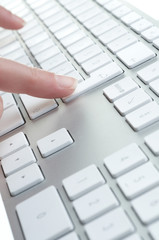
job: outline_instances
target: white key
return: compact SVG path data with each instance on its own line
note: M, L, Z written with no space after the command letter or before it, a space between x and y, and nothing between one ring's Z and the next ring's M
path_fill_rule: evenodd
M108 81L117 76L118 76L123 73L122 69L116 64L114 62L112 63L111 63L102 68L98 69L97 71L93 72L90 78L89 78L85 81L80 83L77 87L73 94L67 97L63 98L63 99L64 102L68 102L74 99L84 93Z
M74 55L75 60L80 64L81 64L94 57L95 56L101 54L99 53L103 53L102 52L101 48L96 45L93 45L80 52Z
M84 70L88 75L95 71L113 61L112 60L106 53L102 53L90 59L82 64L81 65Z
M114 104L115 108L119 111L122 116L124 116L129 113L135 110L152 101L151 97L146 93L145 92L143 89L140 88L136 90L121 98L115 101Z
M126 115L126 119L127 121L130 125L135 131L139 131L144 128L154 123L159 120L159 107L157 103L153 101L138 109L133 112Z
M57 55L52 58L49 59L41 63L41 67L45 70L49 70L53 69L53 68L58 66L66 62L67 62L67 58L64 56L65 55L61 53Z
M37 239L39 240L52 239L54 240L58 238L72 230L73 226L71 221L55 187L51 186L40 192L28 199L17 205L16 208L21 224L24 234L26 239L33 240ZM27 217L29 212L29 218ZM54 228L52 224L52 223L54 223Z
M142 223L146 224L150 224L151 223L159 218L159 214L158 210L159 206L159 187L158 187L154 189L132 201L132 206L136 213L139 217L142 222Z
M50 7L50 9L47 9L49 10L43 12L39 14L40 18L44 21L46 19L51 16L53 16L57 13L61 11L59 10L61 10L59 6L54 6L56 7L52 6L54 7Z
M25 41L30 38L35 36L36 35L43 32L43 28L40 26L38 25L32 28L32 29L21 34L22 37L24 41Z
M119 26L105 33L100 36L99 37L100 41L105 45L106 45L117 39L122 36L128 33L127 30L123 27Z
M51 39L46 39L48 40L43 41L36 45L30 48L30 49L34 56L35 55L36 55L50 47L51 47L55 46Z
M1 162L2 167L6 177L25 167L31 164L36 162L35 156L34 155L30 147L26 147L14 153L7 157L2 159Z
M38 54L35 55L35 58L40 64L50 58L52 58L58 54L60 53L60 51L58 47L54 46L53 47L47 48L47 49L43 51Z
M57 22L57 23L50 26L49 25L50 32L51 30L54 34L55 33L62 30L63 29L69 26L73 23L70 17L67 17L63 19L62 20Z
M90 240L96 240L98 239L103 240L107 239L108 240L122 239L132 232L134 232L134 228L132 224L129 219L125 213L121 208L118 208L114 210L92 222L86 225L85 228L87 234Z
M141 33L141 36L149 42L153 42L153 40L157 39L159 36L159 28L158 28L154 26L155 27L152 27L146 30Z
M81 30L79 31L77 31L73 33L70 35L69 35L59 41L63 44L63 46L67 47L66 48L82 39L86 37L86 34Z
M117 182L120 188L124 194L128 199L132 199L145 192L149 190L153 187L157 185L159 182L159 173L157 169L153 166L151 162L148 162L141 166L122 176L117 179Z
M68 146L73 143L73 140L66 129L64 128L61 129L37 141L37 145L43 157L46 157Z
M4 110L13 105L17 105L16 104L15 100L12 94L10 93L6 93L2 95L3 103L3 108Z
M54 33L56 38L60 40L65 37L79 30L80 30L78 26L75 24L73 23L67 27L66 28Z
M106 13L106 11L105 13L104 11L99 14L101 15L97 15L90 19L85 22L84 25L87 29L88 27L88 30L91 29L96 26L100 24L109 19L109 17Z
M100 15L102 12L102 10L100 8L96 7L89 9L89 11L85 11L85 12L77 16L77 19L83 24L88 20L95 17L96 15Z
M1 56L3 56L7 55L7 54L12 52L20 48L21 48L21 46L19 42L16 41L10 44L5 47L1 48Z
M18 58L26 55L24 50L21 48L18 49L4 56L6 58L11 60L15 60L18 59Z
M115 21L112 19L109 20L108 18L108 20L91 29L91 32L97 37L98 37L104 33L118 26L119 24Z
M15 196L20 193L38 184L44 180L44 178L37 164L35 163L32 164L7 177L6 180L6 181L8 185L9 190L12 196Z
M71 63L70 62L66 62L62 64L50 70L50 71L55 73L59 75L59 74L62 75L66 75L71 72L75 70L75 69Z
M75 1L71 1L67 3L69 4L65 3L64 2L64 6L70 11L72 11L74 9L79 8L82 4L82 7L84 3L85 5L86 0L82 0L79 2Z
M158 240L159 232L159 221L158 221L154 223L148 227L149 232L153 240Z
M105 96L109 99L109 101L113 102L122 97L139 88L139 87L130 77L126 77L109 86L103 89L103 92Z
M113 0L109 2L104 5L104 9L105 8L109 11L111 12L116 9L122 5L122 3L117 0Z
M60 240L79 240L79 239L76 233L74 232L71 233L59 239Z
M108 211L112 210L114 208L120 204L118 202L114 195L110 189L107 185L104 185L94 190L89 193L78 199L73 202L73 206L79 218L82 223L87 223L97 217Z
M131 12L131 9L126 6L127 5L122 5L122 6L113 11L112 14L116 16L117 18L121 18L127 14Z
M159 38L158 38L153 41L153 45L158 49L159 49Z
M142 19L138 21L132 24L131 23L131 28L136 32L140 34L142 32L146 30L152 26L153 25L152 22L149 21L145 19Z
M0 239L14 240L14 239L10 225L9 221L5 208L1 195L0 193L0 210L1 208L0 215L1 222L0 229Z
M138 42L138 39L134 36L132 34L128 33L128 34L123 35L125 36L120 37L112 42L108 43L107 46L109 50L115 54L119 51L127 47L128 47L133 44Z
M95 0L101 5L103 5L109 2L111 0Z
M78 83L80 83L84 81L83 77L75 70L73 70L73 71L66 74L66 76L69 76L74 78L78 80Z
M131 12L125 16L121 18L121 21L125 23L126 25L130 25L139 20L143 17L135 12Z
M16 105L12 105L12 106L8 108L4 111L2 116L0 120L0 136L1 136L19 127L24 124L24 121L17 106Z
M73 44L67 48L68 52L72 55L74 56L74 55L83 50L87 48L92 45L94 45L94 43L89 37L85 37L87 38L84 38L81 40Z
M139 42L130 46L125 49L120 51L117 53L117 57L129 68L133 68L155 57L156 56L154 52L145 45L143 43Z
M72 10L71 11L72 14L76 17L85 12L90 12L88 11L92 8L95 8L96 7L94 3L90 1L89 2L87 1L78 7Z
M54 25L60 21L68 17L67 13L63 11L62 12L62 8L61 11L57 13L53 16L47 17L49 18L44 19L44 23L49 27L52 25Z
M158 156L159 154L159 143L158 145L159 139L159 130L156 131L148 135L144 138L146 144L155 155Z
M20 132L12 136L1 142L0 143L0 159L4 158L8 156L25 147L29 145L29 144L23 132Z
M158 78L159 78L159 61L158 61L154 63L153 63L148 66L137 72L138 77L146 84L148 84L152 81Z
M125 240L142 240L140 236L138 234L134 234L124 239Z
M53 99L47 99L34 97L24 94L20 94L21 99L26 109L28 114L31 119L34 119L54 109L58 107L58 106L55 100Z
M144 163L148 160L146 156L135 143L133 143L129 145L112 154L104 159L104 163L106 167L109 171L113 177L117 177L135 168Z
M73 200L78 198L92 190L104 184L105 182L105 181L95 165L91 165L87 167L64 179L62 182L65 189L70 199Z
M41 33L27 40L26 41L26 45L30 48L42 42L43 41L48 39L50 37L46 34L48 33L42 32L44 33Z
M27 55L21 57L17 59L16 58L16 62L18 62L26 65L34 67L33 66L33 65Z

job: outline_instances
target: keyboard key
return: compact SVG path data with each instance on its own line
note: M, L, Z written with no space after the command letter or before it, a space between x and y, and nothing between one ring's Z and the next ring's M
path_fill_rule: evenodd
M24 123L24 121L18 108L16 105L12 105L12 106L8 108L4 111L2 116L0 120L0 136L2 136L7 133L23 125Z
M142 240L140 236L138 234L134 234L124 239L125 240Z
M87 48L92 45L94 45L94 42L88 37L84 37L86 38L83 38L79 41L73 44L67 48L68 52L73 56L79 52Z
M151 27L153 24L149 21L146 19L142 19L138 21L132 24L131 23L131 28L136 32L139 34L144 31Z
M145 194L138 198L132 201L132 206L136 213L139 217L141 221L145 224L149 224L158 219L159 219L159 214L158 210L159 206L159 189L158 187L154 189Z
M85 229L89 239L92 240L96 240L98 239L103 240L107 239L111 240L120 239L125 237L134 232L134 228L132 224L127 216L124 211L120 208L118 208L106 214L90 223L85 226Z
M49 70L53 69L53 68L58 66L62 64L67 62L67 58L64 56L65 55L61 53L57 55L53 57L52 57L41 63L41 67L45 70Z
M137 72L137 76L146 84L148 84L152 81L158 78L159 78L159 61L156 62L151 64Z
M139 87L130 77L126 77L109 86L103 89L103 92L105 96L109 99L109 101L113 102L122 97L139 88Z
M126 198L131 199L132 199L149 190L153 187L159 184L159 173L157 169L153 166L151 162L148 162L134 170L122 176L117 179L117 182L120 188L126 197Z
M84 26L89 30L90 30L94 27L104 22L109 19L109 16L105 13L107 12L102 11L104 12L102 12L99 14L88 20L84 23Z
M9 221L5 208L1 195L0 193L0 210L1 208L0 215L1 220L0 233L0 239L14 240L14 239L10 225Z
M43 157L46 157L68 146L72 144L73 142L73 140L66 129L64 128L61 129L37 141L37 145Z
M28 199L17 205L16 208L21 225L26 239L33 240L37 239L39 240L52 239L54 240L58 238L71 231L73 228L72 222L71 222L66 210L56 189L52 186L47 188ZM52 225L54 222L54 226Z
M60 40L65 37L72 34L73 33L79 30L80 30L78 26L75 24L73 23L64 29L62 29L54 33L55 37L59 40Z
M119 24L115 21L111 19L108 19L108 20L91 29L91 32L97 37L98 37L108 31L118 26Z
M104 7L106 10L111 12L121 6L123 4L119 1L117 0L113 0L109 2L104 5Z
M1 162L2 167L6 177L25 167L31 164L36 162L36 159L30 147L26 147L12 154L7 157L2 159Z
M115 17L120 18L121 18L131 12L131 9L125 5L122 5L122 6L114 10L112 13Z
M139 20L143 17L135 12L131 12L125 16L121 18L121 21L125 23L125 24L129 26L130 25Z
M81 65L83 69L88 75L95 71L113 61L112 60L106 53L102 53L96 56L81 64Z
M134 111L133 112L126 115L126 119L127 121L130 125L135 131L139 131L144 128L154 123L159 120L159 107L157 103L153 101Z
M147 157L135 143L133 143L129 145L112 154L104 159L104 163L106 167L113 177L117 177L133 169L146 162L148 159Z
M29 144L23 132L20 132L12 136L1 142L0 143L0 159L4 158L16 152L17 151L18 151L23 148L28 146Z
M114 195L110 189L107 185L104 185L94 190L80 198L74 201L73 204L75 210L79 218L82 223L86 223L90 221L108 211L109 211L119 205L118 201L117 200Z
M151 97L146 93L145 92L145 91L140 88L136 90L121 98L115 101L114 104L115 107L119 112L122 116L124 116L129 113L135 110L152 101Z
M123 73L123 71L115 62L111 63L102 68L99 69L91 74L91 77L89 78L85 81L80 83L77 87L73 94L67 97L63 98L63 101L67 103L67 102L71 101L79 96L84 93L100 85L101 84L106 82L117 76L118 76Z
M159 28L158 28L154 26L155 27L152 27L146 30L141 33L141 36L149 42L152 42L159 37Z
M6 178L6 181L8 185L9 190L12 196L15 196L20 193L38 184L44 180L44 178L40 170L40 169L36 163L34 163L22 169L15 173L14 173Z
M13 105L17 105L16 104L15 100L12 94L10 93L6 93L2 95L3 105L3 110L4 110Z
M138 42L118 52L117 53L117 57L129 68L133 68L155 57L156 56L154 52L145 45L143 43L139 42Z
M159 130L156 131L150 134L144 138L145 142L145 143L150 149L153 153L154 155L159 156L159 144L158 146L159 138Z
M64 179L63 181L63 185L68 195L71 200L74 200L78 198L92 190L104 184L105 182L105 181L95 165L91 165L87 167Z
M88 36L81 30L79 31L77 31L73 33L72 34L67 36L60 40L60 41L65 48L66 46L66 48L82 39Z
M153 45L158 49L159 49L159 38L158 38L153 41Z
M35 54L35 58L39 63L40 64L48 59L52 58L58 54L60 53L60 52L59 48L55 46L50 46L52 47L48 48L45 50L37 54Z
M107 46L109 50L115 54L121 50L126 48L138 42L138 39L136 37L129 33L125 34L124 36L120 37L112 42L108 43Z
M148 227L149 232L153 240L158 240L159 232L159 221L158 221L154 223Z

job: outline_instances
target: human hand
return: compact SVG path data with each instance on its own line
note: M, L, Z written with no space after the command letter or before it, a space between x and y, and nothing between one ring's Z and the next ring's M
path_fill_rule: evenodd
M15 93L23 93L37 97L46 98L53 98L64 97L71 94L75 89L78 81L70 77L57 75L37 68L32 68L16 62L2 58L0 58L0 90L3 91ZM14 15L10 12L4 8L0 6L0 26L9 29L19 29L23 27L25 23L22 19ZM1 96L0 98L0 116L2 115L3 109L3 104Z

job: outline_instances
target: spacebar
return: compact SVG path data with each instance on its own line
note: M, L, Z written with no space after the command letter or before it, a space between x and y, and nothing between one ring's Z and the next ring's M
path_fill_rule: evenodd
M78 84L77 88L76 89L73 94L70 95L62 99L65 103L69 102L86 92L108 81L115 77L116 77L123 73L123 70L115 63L113 62L109 64L98 70L92 74L89 78L82 82Z
M0 239L14 240L14 239L10 225L7 215L4 204L0 193L0 217L1 221L0 228Z

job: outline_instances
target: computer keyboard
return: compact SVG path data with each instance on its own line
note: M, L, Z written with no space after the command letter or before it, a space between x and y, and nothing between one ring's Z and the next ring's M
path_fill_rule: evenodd
M0 239L31 240L44 240L48 239L59 240L159 240L159 165L158 161L159 151L159 63L158 59L159 39L159 28L157 22L124 1L112 0L83 0L79 1L71 0L13 0L0 1L2 5L24 19L27 23L22 29L15 31L0 29L0 55L5 58L17 61L29 66L41 68L57 74L71 76L78 79L78 86L73 94L62 99L45 99L29 96L25 94L15 94L0 92L4 105L4 112L0 122L0 157L1 161L0 178L0 205L3 210L0 215L3 220L0 229Z

